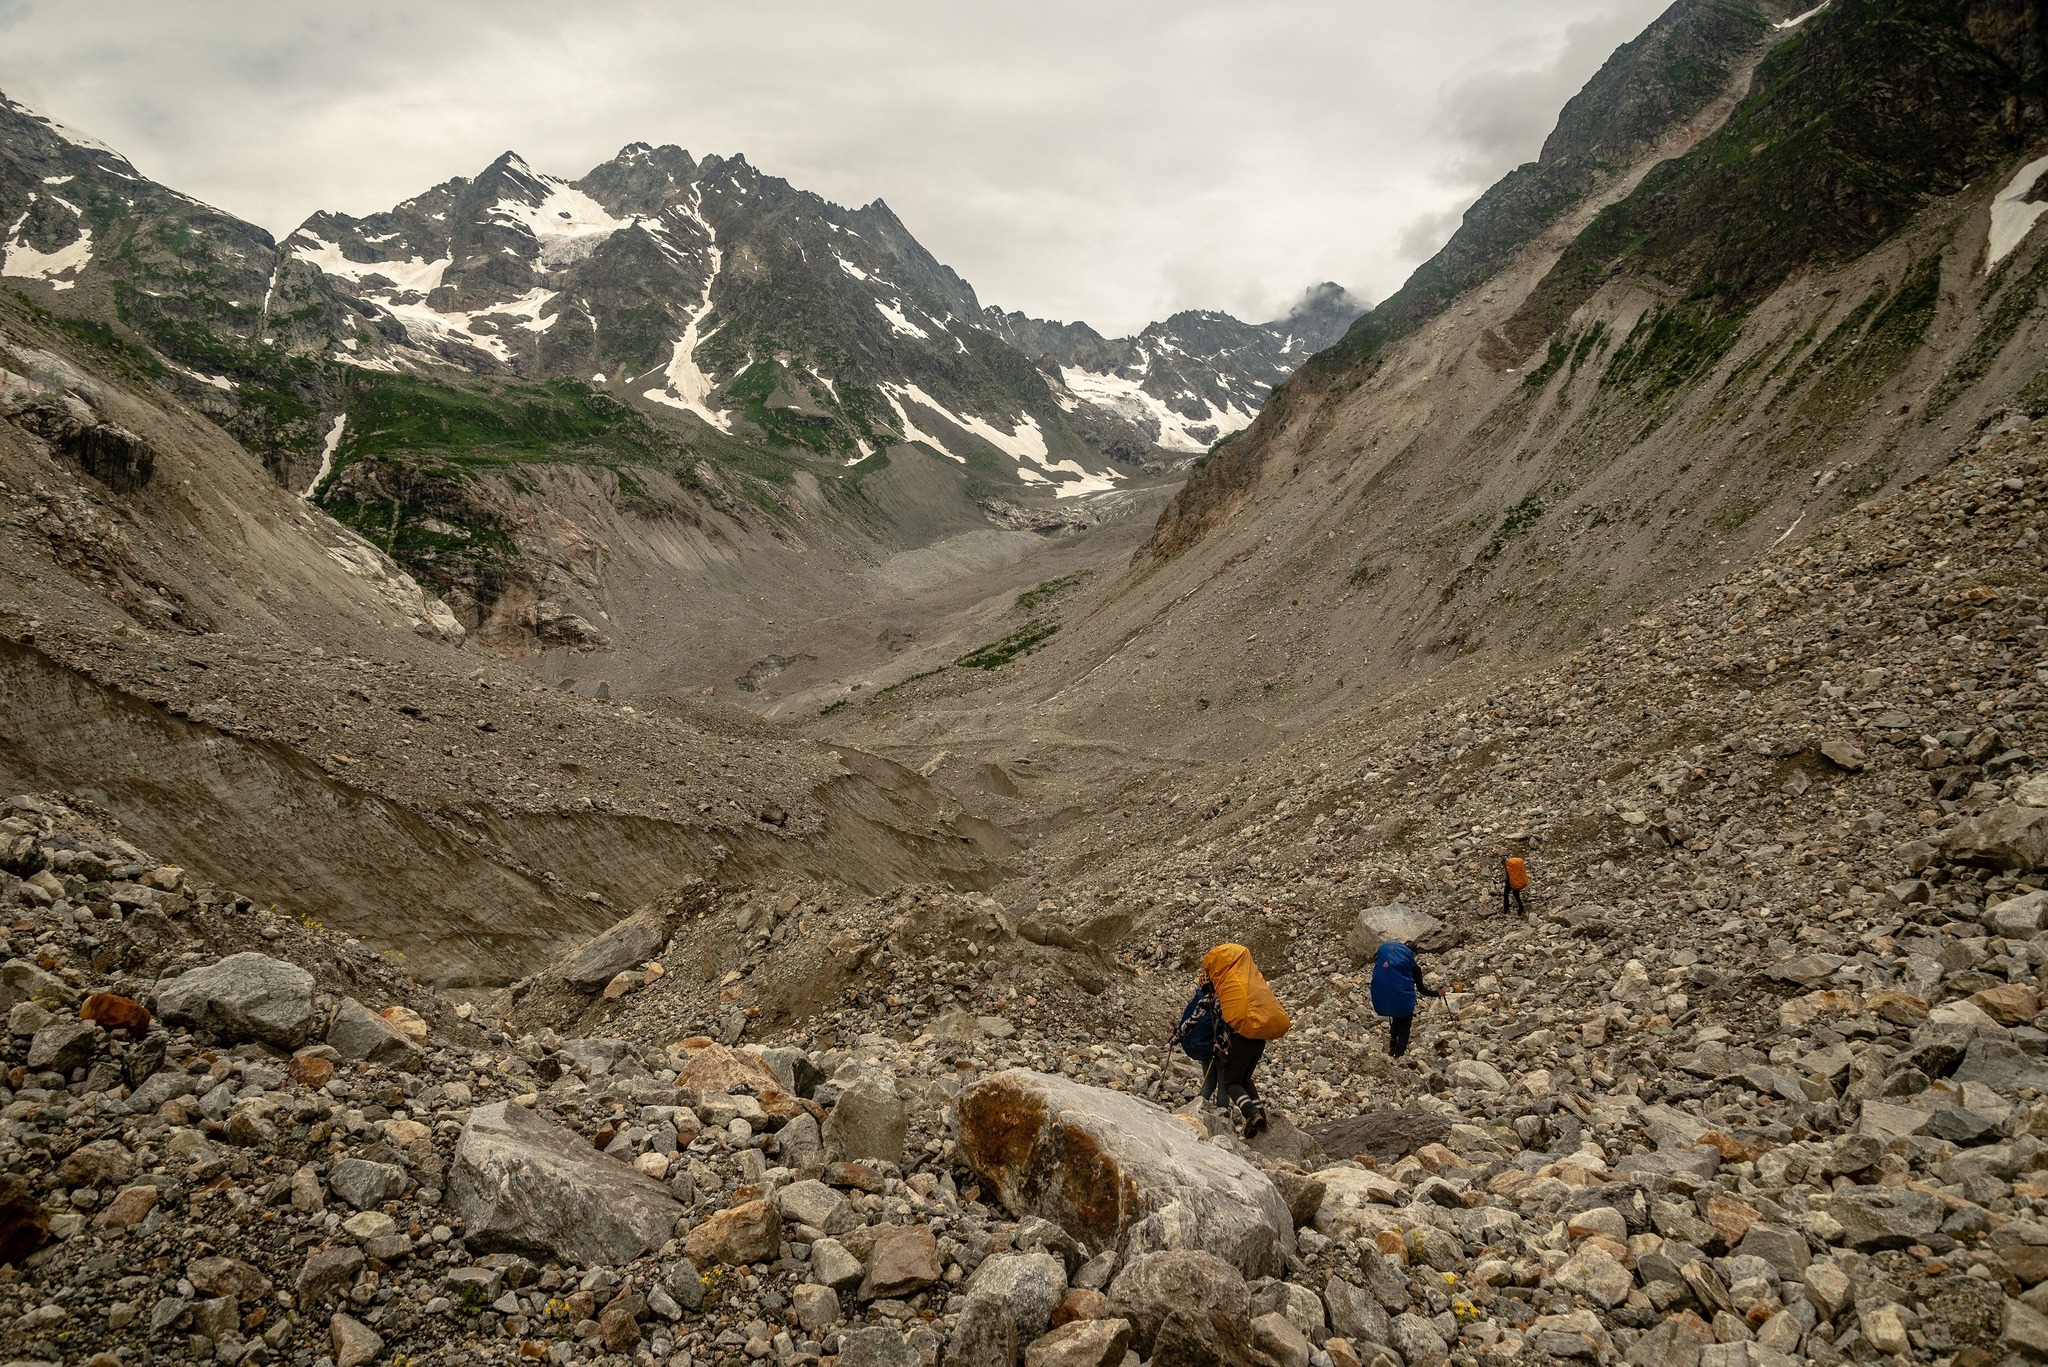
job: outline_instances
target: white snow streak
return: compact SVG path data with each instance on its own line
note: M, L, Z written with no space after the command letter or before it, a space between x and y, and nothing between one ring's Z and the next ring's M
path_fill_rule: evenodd
M1822 0L1821 3L1802 13L1774 24L1772 28L1782 31L1794 29L1816 16L1829 7L1831 0Z
M957 463L966 464L965 458L955 453L939 438L918 428L897 396L910 397L951 419L950 414L916 386L907 387L884 384L878 387L894 409L903 428L903 441L923 443Z
M1010 432L1006 433L977 416L965 415L954 419L966 430L1014 458L1044 464L1049 451L1041 430L1030 415L1022 414Z
M67 127L30 106L11 98L0 96L0 100L17 111L43 124L58 136L77 147L110 155L123 165L130 164L114 148L99 140L72 128Z
M897 334L922 339L929 339L930 333L910 322L899 307L893 307L878 300L873 301L876 308L889 323Z
M1206 416L1192 417L1176 412L1155 396L1145 392L1139 383L1114 374L1100 374L1069 366L1060 372L1067 387L1078 400L1116 413L1128 419L1157 429L1156 443L1165 449L1196 454L1206 451L1217 439L1248 427L1254 417L1232 404L1220 410L1208 401Z
M1088 471L1074 460L1052 461L1041 428L1030 414L1020 414L1008 432L981 417L953 413L918 385L882 384L879 388L895 410L904 429L904 441L923 442L962 465L966 460L933 435L917 428L901 400L909 400L936 413L962 432L971 434L1017 461L1016 476L1025 483L1053 485L1059 499L1114 489L1116 477Z
M52 252L44 253L30 246L23 237L17 236L25 220L25 214L10 231L11 240L4 245L4 261L0 261L0 276L41 280L49 283L54 290L66 290L75 287L76 279L55 279L60 275L75 275L91 262L93 235L89 229L81 228L79 238Z
M312 499L331 472L333 459L344 431L346 418L344 414L337 416L324 441L320 465L314 476L300 497L306 500Z
M665 372L667 387L645 391L646 399L690 412L725 433L732 430L728 414L710 408L708 401L717 384L695 363L694 352L708 334L700 335L701 324L712 308L712 287L722 268L722 250L718 247L715 231L701 212L701 189L696 190L685 213L706 233L710 263L699 304L689 317L682 335L677 341Z
M2048 212L2048 201L2025 202L2023 198L2048 169L2048 157L2042 157L2024 165L1998 193L1992 202L1985 269L1987 273L2022 242L2044 212Z

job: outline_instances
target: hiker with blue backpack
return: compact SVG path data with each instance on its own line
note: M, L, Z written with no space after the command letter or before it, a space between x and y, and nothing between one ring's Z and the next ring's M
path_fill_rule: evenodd
M1252 1078L1268 1041L1283 1036L1292 1024L1246 948L1237 944L1218 945L1205 954L1196 992L1184 1010L1172 1040L1191 1058L1205 1065L1201 1094L1203 1101L1213 1101L1227 1113L1235 1109L1243 1139L1254 1139L1268 1127L1268 1116Z
M1405 1055L1420 995L1429 993L1412 942L1389 941L1380 945L1376 953L1370 987L1371 1002L1376 1014L1390 1019L1389 1051L1396 1058ZM1438 988L1433 994L1442 1000L1443 992Z

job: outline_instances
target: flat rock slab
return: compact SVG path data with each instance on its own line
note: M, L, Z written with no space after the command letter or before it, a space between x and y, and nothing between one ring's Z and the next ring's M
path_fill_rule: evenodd
M501 1251L556 1258L567 1263L617 1265L658 1248L672 1236L683 1210L663 1186L631 1167L598 1152L580 1136L514 1104L501 1102L473 1109L456 1148L448 1183L448 1202L465 1223L467 1245L478 1251Z
M1393 1163L1429 1143L1439 1142L1449 1136L1452 1121L1436 1112L1417 1108L1398 1108L1312 1125L1305 1130L1333 1161L1368 1156L1383 1164Z
M958 1132L966 1159L1015 1215L1039 1215L1058 1224L1092 1253L1115 1248L1129 1257L1167 1249L1207 1249L1249 1276L1279 1276L1295 1246L1290 1209L1268 1177L1227 1149L1205 1142L1199 1130L1139 1098L1028 1070L1012 1069L988 1077L962 1094L957 1105Z
M668 939L667 916L652 907L620 922L575 950L562 962L558 971L562 981L571 988L586 993L597 993L619 972L632 968L658 954Z

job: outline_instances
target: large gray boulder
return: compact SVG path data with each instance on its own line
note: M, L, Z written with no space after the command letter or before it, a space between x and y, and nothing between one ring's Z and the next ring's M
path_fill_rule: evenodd
M378 1063L391 1063L414 1060L424 1052L409 1037L376 1013L352 998L346 998L337 1008L326 1032L326 1042L341 1054L343 1061L367 1060Z
M1140 1352L1149 1354L1161 1329L1171 1317L1182 1315L1198 1325L1221 1321L1243 1326L1248 1334L1251 1300L1248 1287L1236 1268L1210 1253L1192 1249L1149 1253L1128 1261L1107 1289L1111 1315L1129 1320Z
M1067 1292L1066 1265L1061 1259L1045 1252L998 1254L984 1260L967 1281L964 1289L969 1298L986 1297L1004 1303L1022 1341L1033 1341L1047 1332L1052 1314Z
M252 1040L292 1049L304 1043L313 1022L313 976L302 968L256 952L241 952L184 974L156 988L158 1014L167 1022L199 1028L228 1043Z
M617 973L633 968L658 954L668 939L668 919L664 912L655 907L649 907L620 922L575 950L562 962L558 971L562 981L571 988L588 993L600 991Z
M871 1075L862 1077L840 1094L823 1126L822 1137L827 1156L835 1160L875 1160L902 1164L909 1119L907 1106L886 1078Z
M2004 804L1962 822L1942 839L1942 854L1950 861L2024 873L2048 867L2048 808Z
M1843 1242L1860 1251L1905 1247L1937 1231L1947 1213L1939 1196L1907 1187L1873 1186L1850 1186L1834 1192L1826 1210L1843 1228Z
M584 1265L618 1265L658 1248L674 1234L682 1209L663 1186L631 1167L598 1152L580 1136L514 1104L501 1102L473 1109L456 1148L447 1186L448 1204L465 1223L466 1242L473 1251L506 1251Z
M1011 1212L1050 1219L1092 1253L1115 1249L1130 1258L1158 1250L1207 1249L1248 1276L1280 1276L1296 1242L1289 1207L1271 1180L1241 1157L1205 1141L1200 1129L1139 1098L1036 1072L1012 1069L992 1075L963 1092L955 1108L962 1155Z
M1953 1074L1955 1081L1980 1083L2009 1094L2024 1087L2041 1091L2048 1090L2048 1064L2037 1056L2029 1054L2009 1040L1988 1036L1979 1036L1971 1041L1962 1061Z
M1354 963L1361 965L1371 962L1382 944L1389 941L1414 943L1426 949L1445 947L1447 929L1441 920L1397 902L1361 910L1347 936L1347 949Z

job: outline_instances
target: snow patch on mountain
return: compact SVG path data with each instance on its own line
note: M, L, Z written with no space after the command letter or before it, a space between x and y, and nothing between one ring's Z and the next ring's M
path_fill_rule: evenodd
M710 408L708 400L717 383L695 363L694 353L708 334L700 334L701 325L713 307L712 290L722 268L723 254L717 243L716 231L701 212L701 188L681 212L706 234L709 265L699 302L690 315L665 370L666 388L646 390L645 399L693 413L722 432L731 433L731 420L725 412Z
M103 141L63 124L18 100L0 94L0 100L13 110L44 125L57 136L77 147L108 156L124 166L131 165L124 156Z
M909 321L899 307L894 307L876 298L874 305L897 334L924 340L929 339L930 333Z
M548 331L559 318L559 313L542 318L540 310L557 296L555 292L537 288L513 300L468 311L436 310L421 302L385 299L375 301L397 319L415 341L456 341L482 350L503 363L511 363L512 352L495 330L501 325L493 320L489 329L479 332L474 325L481 320L513 319L512 326L536 333Z
M1991 206L1985 269L1987 274L2005 257L2021 243L2042 215L2048 212L2048 201L2027 202L2026 197L2033 192L2037 183L2048 170L2048 157L2042 157L2025 164L1996 195Z
M1016 459L1044 463L1049 451L1043 435L1035 419L1028 414L1021 414L1010 432L1005 432L980 417L967 414L954 419L962 428Z
M1804 12L1773 24L1774 30L1787 31L1799 27L1828 8L1832 0L1822 0L1821 3Z
M336 417L324 440L320 463L315 474L301 495L301 499L312 500L332 470L333 459L345 429L347 415L343 414Z
M31 246L20 234L28 216L24 214L9 231L9 239L0 250L0 276L40 280L49 284L55 290L67 290L75 287L76 279L56 279L63 275L75 275L91 262L93 237L91 230L81 226L79 236L70 243L51 252L43 252Z
M501 199L488 213L494 220L523 229L533 237L539 250L539 265L544 269L558 269L589 257L602 242L636 220L615 218L596 200L563 180L530 172L520 163L521 168L543 191L539 204L531 204L515 199Z
M925 406L958 425L951 413L916 385L905 386L883 383L878 387L895 411L906 443L923 443L954 462L965 465L965 458L954 452L939 438L919 428L904 407L902 399L910 399Z
M1142 382L1111 373L1098 373L1075 367L1062 367L1061 379L1078 401L1106 410L1157 432L1155 442L1160 448L1195 455L1208 450L1219 439L1250 426L1254 416L1232 403L1219 410L1212 401L1204 401L1205 416L1191 416L1178 412L1142 388Z
M339 245L327 242L302 228L291 238L293 256L329 274L357 284L379 277L391 283L395 294L427 294L440 287L445 272L452 264L451 256L429 261L416 257L401 261L385 260L362 262L347 257Z

